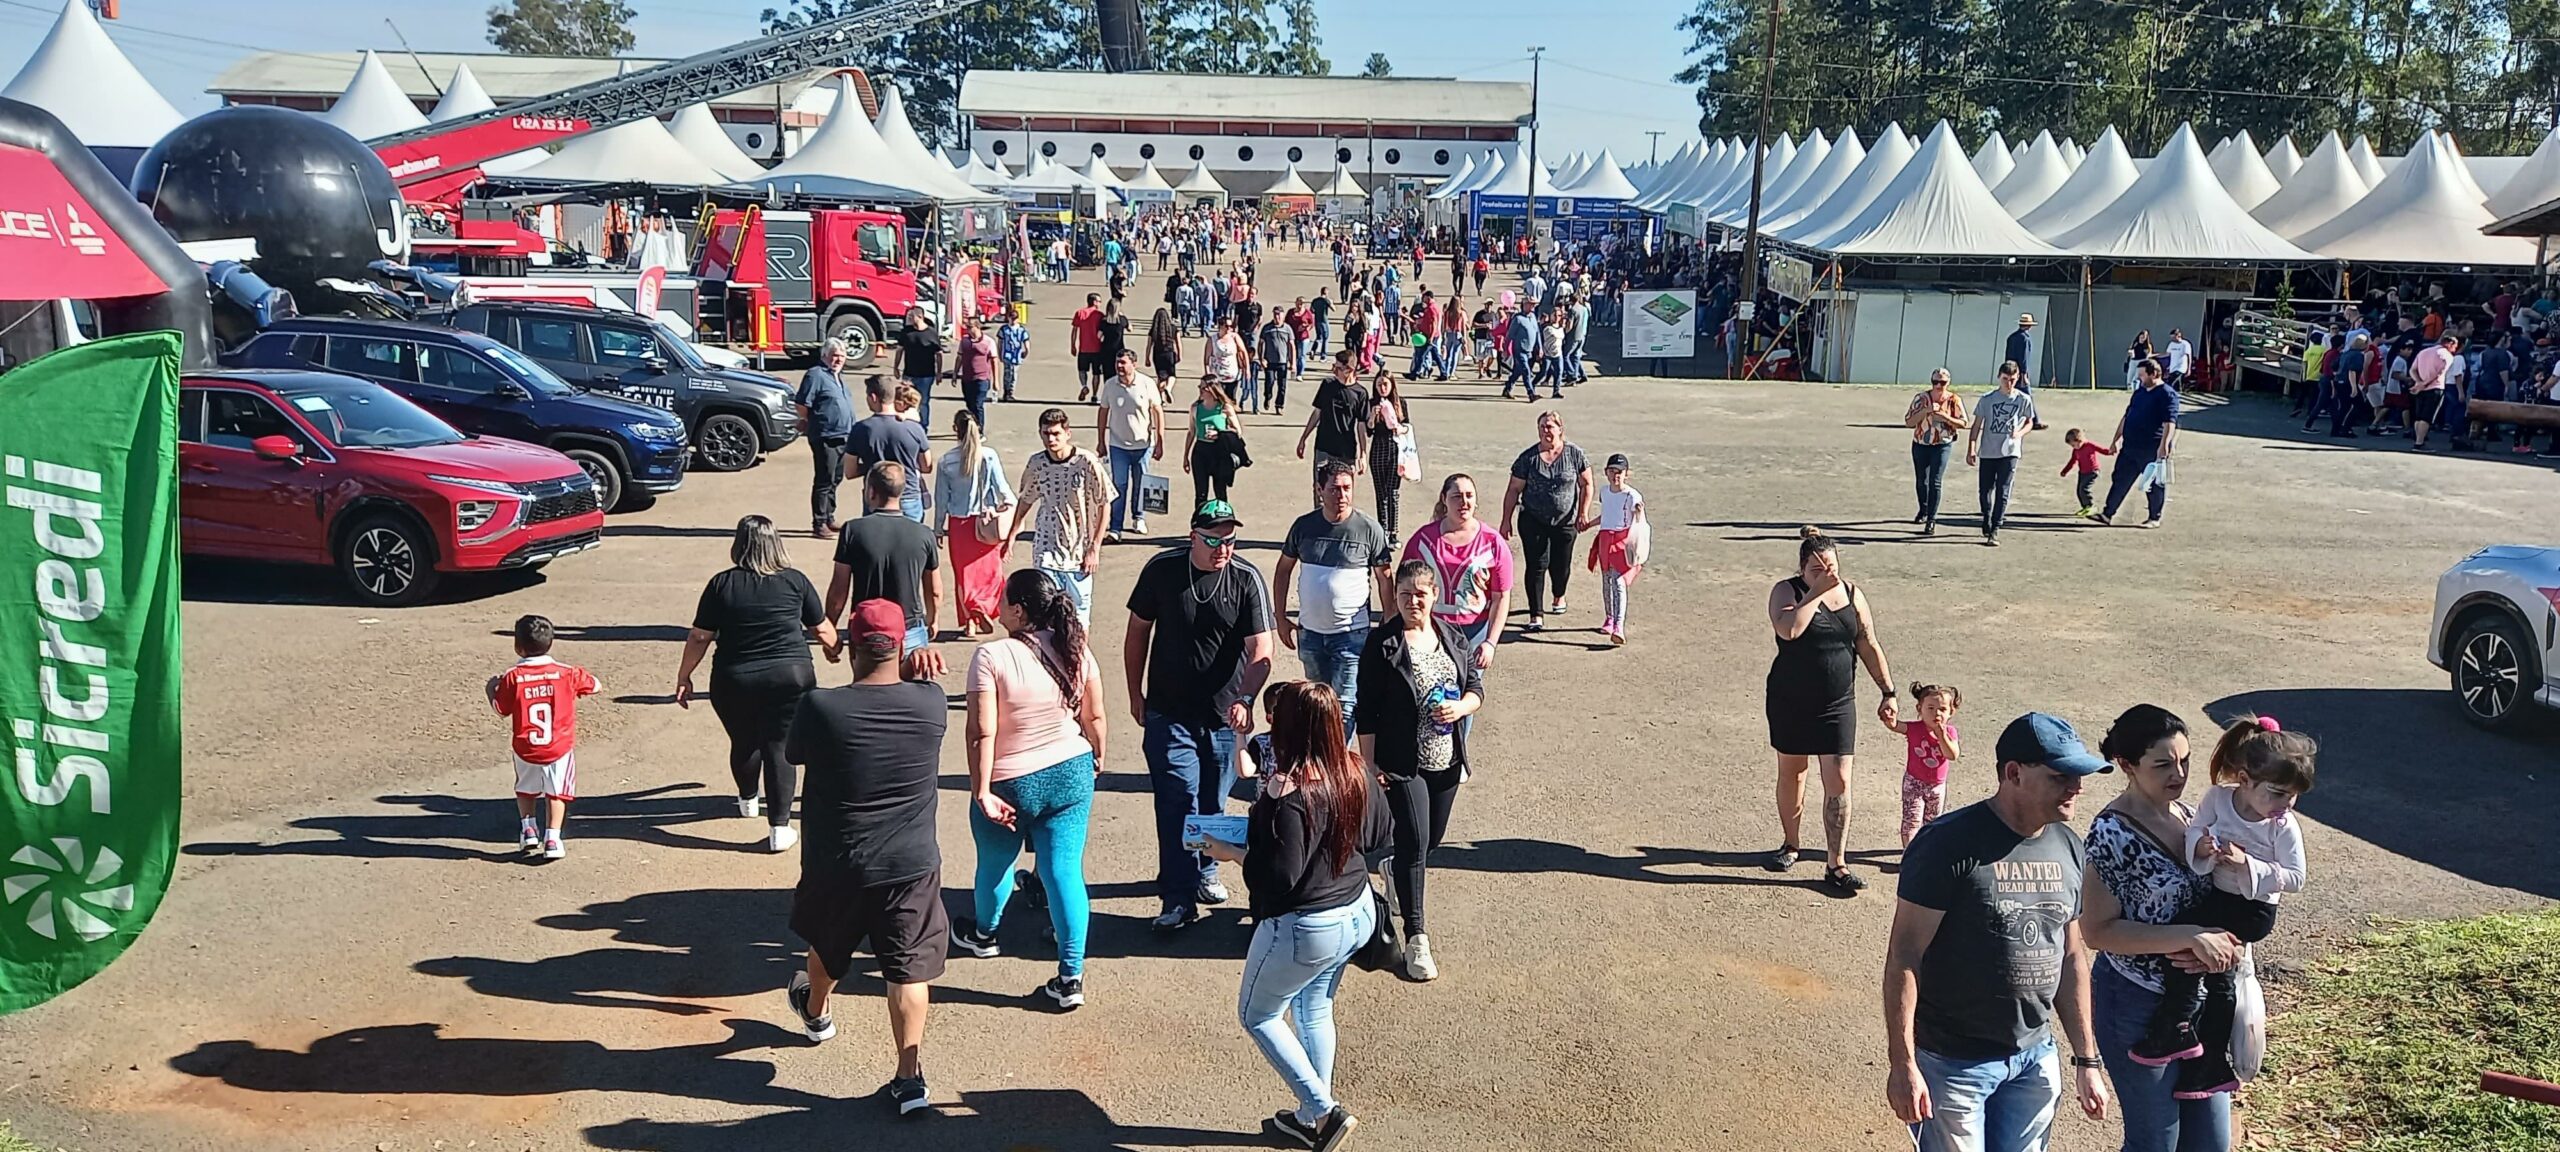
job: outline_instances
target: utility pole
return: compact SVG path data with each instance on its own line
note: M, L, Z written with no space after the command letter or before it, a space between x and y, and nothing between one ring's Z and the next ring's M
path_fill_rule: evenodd
M1648 130L1645 134L1651 138L1649 148L1648 165L1658 164L1658 147L1660 138L1666 133L1662 130Z
M1736 306L1735 342L1728 348L1729 374L1739 374L1745 353L1752 342L1752 331L1759 281L1759 257L1763 170L1773 84L1775 41L1784 0L1764 0L1768 5L1768 19L1764 36L1760 103L1752 148L1752 178L1738 300Z
M1374 128L1374 119L1364 120L1364 135L1366 139L1367 167L1367 182L1365 190L1368 194L1363 201L1365 227L1371 232L1371 243L1375 244L1375 203L1377 196L1375 169L1376 154Z
M1533 69L1532 92L1532 108L1530 113L1528 163L1523 236L1529 240L1532 253L1536 250L1534 228L1540 171L1537 160L1540 68L1545 47L1532 45L1528 50L1531 56Z

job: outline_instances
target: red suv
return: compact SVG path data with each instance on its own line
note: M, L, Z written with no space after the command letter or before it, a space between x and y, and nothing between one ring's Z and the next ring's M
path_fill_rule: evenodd
M185 554L337 566L362 603L392 605L413 603L430 594L442 573L535 567L599 544L603 517L591 480L575 461L548 448L492 437L471 438L378 384L328 372L238 370L184 378L179 413L181 540Z

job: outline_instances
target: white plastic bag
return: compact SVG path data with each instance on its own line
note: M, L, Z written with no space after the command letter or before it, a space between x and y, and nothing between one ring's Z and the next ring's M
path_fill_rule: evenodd
M1629 527L1625 548L1627 560L1631 566L1642 567L1649 561L1650 547L1650 528L1649 521L1640 520Z
M1422 476L1417 445L1412 430L1409 426L1398 430L1395 434L1398 476L1406 482L1418 482Z
M2262 988L2255 974L2254 963L2246 959L2235 973L2235 1008L2230 1057L2237 1075L2244 1082L2255 1079L2261 1071L2265 1054L2267 1013Z
M2147 492L2156 485L2165 486L2171 483L2170 461L2156 460L2146 466L2137 476L2134 485L2136 491Z

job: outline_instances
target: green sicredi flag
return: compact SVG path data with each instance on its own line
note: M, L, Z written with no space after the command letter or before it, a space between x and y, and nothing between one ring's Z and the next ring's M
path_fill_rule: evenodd
M0 689L0 1014L43 1003L99 973L130 946L156 911L172 877L181 796L180 637L175 436L181 339L176 333L144 333L54 351L0 376Z

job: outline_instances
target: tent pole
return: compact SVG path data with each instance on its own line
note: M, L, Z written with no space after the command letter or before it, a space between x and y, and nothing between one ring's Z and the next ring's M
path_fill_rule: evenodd
M2082 295L2081 306L2083 326L2087 341L2089 387L2093 391L2098 388L2094 336L2094 296L2091 278L2091 266L2088 258L2083 257L2081 264L2082 277L2081 282Z

